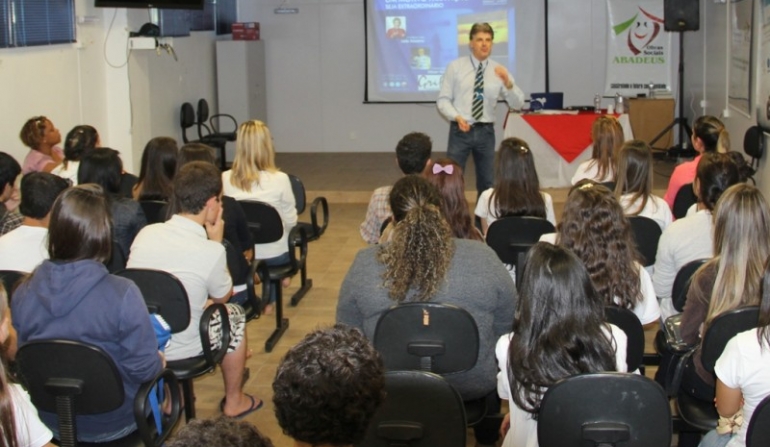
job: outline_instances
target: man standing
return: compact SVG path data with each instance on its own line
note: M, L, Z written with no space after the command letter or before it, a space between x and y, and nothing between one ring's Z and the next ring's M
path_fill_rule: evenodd
M448 156L457 162L464 169L468 155L472 152L476 169L476 186L479 194L493 185L493 170L495 145L494 114L497 103L501 96L511 108L521 108L524 103L524 95L505 67L489 58L493 45L494 31L488 23L475 23L470 30L470 56L460 57L449 64L443 77L437 104L440 113L450 121L450 128L448 146Z

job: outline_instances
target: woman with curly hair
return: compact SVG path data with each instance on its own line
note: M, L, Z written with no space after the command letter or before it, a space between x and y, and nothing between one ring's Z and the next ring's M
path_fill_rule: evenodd
M482 230L484 234L492 223L499 218L510 216L526 216L543 218L549 220L552 224L556 224L551 195L540 191L539 179L535 167L534 160L531 150L526 142L518 138L513 137L502 140L495 159L495 178L493 187L482 192L477 202L475 213L481 220Z
M448 158L441 158L428 167L425 176L430 182L437 187L443 198L442 205L442 211L452 230L453 236L457 238L483 241L482 234L473 225L465 193L463 171L459 164Z
M561 221L557 228L557 233L545 235L540 240L548 241L572 250L583 262L597 291L604 301L605 305L615 305L632 310L643 324L653 323L659 319L660 311L650 276L638 261L639 257L628 220L625 216L621 207L610 190L586 179L573 186L568 196Z
M46 116L35 116L26 121L21 130L19 136L24 145L30 148L30 152L26 156L22 165L22 174L41 171L46 172L50 172L62 162L64 155L61 147L57 146L61 141L61 133Z
M770 254L770 208L759 190L753 186L740 183L727 189L717 203L714 213L714 236L713 247L715 256L700 268L693 276L681 321L682 340L693 346L701 341L701 335L715 317L727 311L741 307L757 305L760 299L760 289L765 262ZM694 397L711 402L714 396L714 377L702 367L701 351L697 350L683 376L682 389Z
M671 210L662 198L652 194L653 182L653 160L650 146L642 140L631 140L623 144L619 153L617 174L615 190L615 195L627 216L640 216L652 219L664 230L674 220Z
M537 447L537 421L541 400L547 388L562 379L578 374L608 371L626 372L626 350L627 338L621 329L605 322L603 298L596 292L582 263L569 249L540 242L530 250L524 270L512 333L500 337L495 348L500 371L498 375L498 393L502 399L513 400L509 404L510 412L505 417L501 431L506 432L503 447Z
M371 339L380 316L392 306L400 303L425 301L452 304L465 309L472 315L478 327L480 342L477 364L469 371L447 376L447 380L458 390L464 400L479 399L494 393L496 368L494 357L494 340L509 331L516 299L513 282L494 251L484 244L468 240L454 239L449 226L441 212L441 197L437 189L421 176L409 175L396 182L391 191L390 202L395 224L393 237L390 242L361 250L357 255L341 286L336 317L337 322L360 328ZM477 431L477 440L484 444L493 444L496 434L482 442Z
M584 162L579 165L571 181L573 185L577 184L580 180L586 179L594 181L598 183L614 182L617 153L624 141L624 135L623 130L619 122L614 116L608 115L602 115L594 121L591 132L593 144L591 159Z
M94 127L87 125L77 125L66 136L64 144L64 161L50 172L54 174L71 181L73 185L78 185L78 170L81 158L86 152L100 146L100 138L98 132Z
M167 137L157 137L150 140L146 145L142 154L140 171L137 182L132 191L134 200L151 200L168 201L171 196L173 188L173 179L177 169L178 146L174 139Z

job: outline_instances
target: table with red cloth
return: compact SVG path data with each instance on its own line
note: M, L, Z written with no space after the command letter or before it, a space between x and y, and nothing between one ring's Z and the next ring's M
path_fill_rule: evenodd
M528 143L532 151L541 187L546 188L570 186L572 178L579 164L591 158L592 147L591 130L594 121L599 115L593 112L573 114L535 114L523 114L511 112L505 120L504 138L519 137ZM626 140L634 139L628 114L616 115L620 123Z

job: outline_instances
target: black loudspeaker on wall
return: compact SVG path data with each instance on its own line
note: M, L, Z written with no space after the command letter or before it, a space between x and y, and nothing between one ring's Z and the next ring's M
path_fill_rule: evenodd
M664 0L664 29L667 31L695 31L699 29L699 0Z

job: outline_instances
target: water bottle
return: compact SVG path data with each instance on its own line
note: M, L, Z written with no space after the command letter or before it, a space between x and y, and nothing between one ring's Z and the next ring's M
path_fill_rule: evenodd
M649 92L648 95L649 98L655 98L655 92L654 88L655 86L654 82L651 81L648 85Z
M598 114L602 113L601 112L601 104L602 98L600 94L596 94L594 98L594 112Z
M626 113L625 112L624 108L625 106L625 102L623 97L620 93L616 93L615 100L615 113L620 114Z

